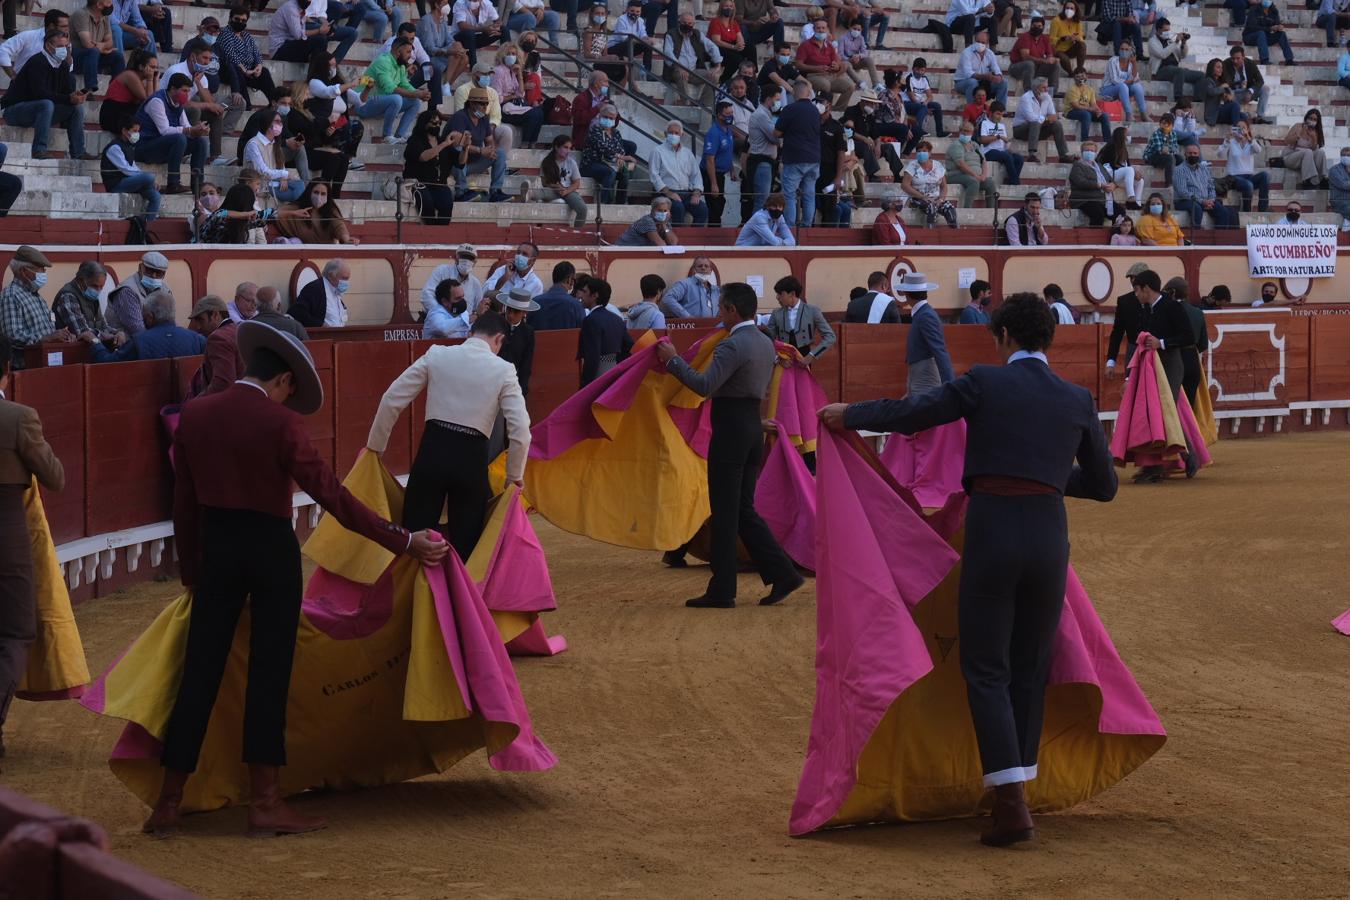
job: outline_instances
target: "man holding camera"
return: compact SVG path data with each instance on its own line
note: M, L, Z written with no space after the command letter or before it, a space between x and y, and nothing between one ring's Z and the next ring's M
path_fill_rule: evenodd
M1197 84L1204 80L1204 73L1196 69L1188 69L1183 65L1190 55L1189 41L1191 36L1185 32L1175 35L1168 19L1163 18L1158 21L1148 42L1149 56L1153 69L1153 79L1173 82L1173 101L1181 101L1184 85L1191 84L1192 97L1196 96Z

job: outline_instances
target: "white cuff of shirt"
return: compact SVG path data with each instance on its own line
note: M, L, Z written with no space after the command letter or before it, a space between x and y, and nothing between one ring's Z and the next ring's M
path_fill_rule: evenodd
M1106 366L1109 368L1114 368L1116 365L1116 359L1110 359L1106 361Z

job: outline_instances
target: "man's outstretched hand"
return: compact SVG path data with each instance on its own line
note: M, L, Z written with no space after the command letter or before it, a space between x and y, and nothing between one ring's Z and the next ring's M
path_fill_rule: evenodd
M837 432L845 430L844 421L844 415L848 405L844 403L834 403L821 408L818 412L818 417L825 426L831 430Z
M666 364L673 358L678 355L676 348L669 340L664 340L657 344L656 351L658 358L662 365Z
M449 551L449 543L442 539L433 538L431 532L424 530L413 533L408 552L424 564L433 565L440 563Z

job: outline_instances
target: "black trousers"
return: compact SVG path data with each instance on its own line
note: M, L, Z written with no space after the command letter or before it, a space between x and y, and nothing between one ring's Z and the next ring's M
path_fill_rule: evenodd
M712 433L709 446L707 466L711 519L711 577L706 594L718 600L734 599L737 592L738 554L737 537L742 542L765 584L777 584L789 580L796 573L792 563L754 507L755 488L762 461L764 438L760 415L760 400L751 398L713 398L711 410Z
M428 420L417 453L410 471L405 498L402 525L412 531L430 528L439 529L442 507L448 505L448 522L444 535L462 560L468 559L481 536L491 495L488 473L488 437L478 433L468 434L457 426L436 420Z
M1197 392L1201 387L1201 362L1198 348L1190 347L1180 351L1183 372L1182 381L1182 387L1192 408L1196 405Z
M726 204L726 188L727 172L717 172L715 181L710 179L705 166L700 166L704 187L704 200L708 208L708 227L720 227L722 217ZM713 196L712 191L714 185L719 193Z
M1034 773L1042 727L1045 689L1054 638L1063 606L1069 550L1063 498L1057 494L1011 497L974 493L970 498L959 592L960 660L985 775L991 785L1028 780Z
M250 510L204 509L201 545L205 548L198 586L194 589L182 678L165 738L162 760L166 768L188 772L194 771L235 635L238 620L247 599L250 611L249 657L244 719L243 760L247 763L284 766L286 710L302 595L302 573L299 547L289 517L279 518Z
M36 618L34 584L30 537L27 525L23 500L27 485L0 484L0 727L4 724L11 701L26 671L28 648L36 636Z

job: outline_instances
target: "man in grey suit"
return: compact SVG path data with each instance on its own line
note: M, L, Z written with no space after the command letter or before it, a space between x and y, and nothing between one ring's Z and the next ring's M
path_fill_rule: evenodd
M928 283L922 272L905 273L898 291L900 299L909 306L912 319L907 339L906 361L907 365L907 394L916 394L934 390L954 380L952 365L946 346L940 316L928 301L928 292L937 288L937 284Z
M773 340L784 342L796 348L808 366L835 343L836 337L820 309L801 299L802 285L795 277L787 276L775 283L774 288L779 307L769 315L765 330Z
M744 544L764 583L772 588L759 604L776 604L805 583L754 507L755 486L761 464L764 441L760 409L771 380L776 357L772 343L755 326L757 296L747 284L736 282L722 288L720 314L729 334L716 346L708 366L701 372L694 371L667 340L657 345L657 355L671 374L697 394L711 397L711 436L708 453L708 482L711 517L711 579L703 596L687 601L686 606L697 608L730 608L735 606L738 565L737 537Z

